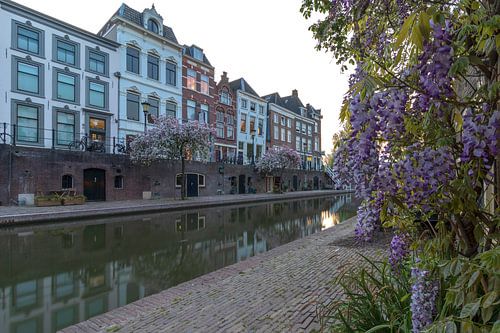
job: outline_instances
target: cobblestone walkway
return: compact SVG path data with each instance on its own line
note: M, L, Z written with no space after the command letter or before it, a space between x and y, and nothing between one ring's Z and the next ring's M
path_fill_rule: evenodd
M319 327L317 313L324 305L341 296L340 288L330 283L334 278L343 272L360 263L359 253L373 257L380 257L384 255L386 241L360 246L355 245L353 236L354 218L327 230L287 244L260 255L200 277L76 325L65 329L64 333L83 332L239 332L309 332Z

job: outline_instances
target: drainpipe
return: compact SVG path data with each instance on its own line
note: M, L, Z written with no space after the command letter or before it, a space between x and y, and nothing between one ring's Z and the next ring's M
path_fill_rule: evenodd
M117 104L117 118L118 122L117 129L117 138L119 143L120 137L120 85L121 73L119 72L115 72L114 75L118 80L118 85Z

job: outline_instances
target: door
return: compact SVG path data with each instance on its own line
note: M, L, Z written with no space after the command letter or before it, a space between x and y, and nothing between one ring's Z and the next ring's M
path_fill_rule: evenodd
M293 178L293 190L296 191L297 191L298 187L298 179L297 175L294 175Z
M105 201L105 170L99 169L85 169L84 172L84 194L88 201Z
M197 197L198 195L198 174L187 174L187 197Z
M316 175L313 179L313 186L314 190L318 190L319 188L319 179Z
M240 194L245 194L245 184L246 176L244 175L239 175L239 179L238 183L239 187L238 192Z

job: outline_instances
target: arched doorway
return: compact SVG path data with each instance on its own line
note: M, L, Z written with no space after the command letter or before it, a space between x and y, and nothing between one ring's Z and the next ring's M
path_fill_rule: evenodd
M93 168L89 169L84 169L84 194L88 201L106 201L105 192L105 185L106 181L105 174L105 170Z

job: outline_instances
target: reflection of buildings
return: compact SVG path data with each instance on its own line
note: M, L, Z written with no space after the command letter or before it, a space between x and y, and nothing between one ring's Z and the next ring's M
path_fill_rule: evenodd
M252 206L236 206L225 208L213 208L193 213L176 212L152 215L116 218L99 221L40 227L36 232L23 232L23 228L0 232L0 248L6 249L0 259L0 332L41 332L48 333L124 305L146 296L268 250L289 241L321 230L321 212L329 209L337 201L327 198Z

